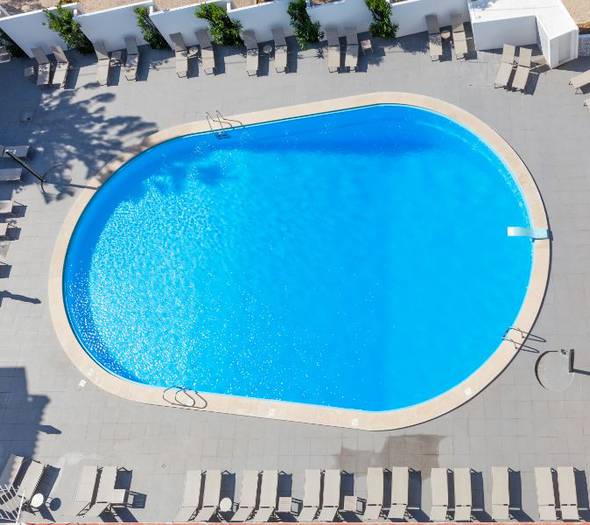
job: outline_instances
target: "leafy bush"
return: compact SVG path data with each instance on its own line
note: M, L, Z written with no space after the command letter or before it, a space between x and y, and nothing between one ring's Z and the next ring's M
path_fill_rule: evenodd
M54 11L44 10L46 16L48 21L49 28L53 31L59 34L69 48L78 50L83 53L90 53L94 50L90 41L82 31L79 23L74 20L74 12L64 7L61 0Z
M313 22L310 18L306 8L306 0L292 0L289 4L288 9L288 13L291 19L291 24L294 29L297 41L301 49L305 49L309 44L318 42L322 39L324 35L320 28L320 22Z
M4 46L8 51L12 57L20 57L26 55L19 46L0 28L0 46Z
M163 49L169 46L166 41L154 25L149 17L149 7L135 7L134 11L136 15L137 24L141 31L144 39L152 49Z
M365 0L366 4L372 15L374 22L370 25L370 30L373 36L384 38L395 38L398 26L391 21L391 6L387 0Z
M220 45L233 46L242 46L243 42L240 33L242 24L238 21L233 21L222 7L216 4L202 4L197 7L194 14L199 18L209 21L211 35L213 42Z

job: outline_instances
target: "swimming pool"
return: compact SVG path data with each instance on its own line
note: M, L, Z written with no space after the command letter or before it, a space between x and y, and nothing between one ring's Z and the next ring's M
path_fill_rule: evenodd
M123 379L161 387L180 386L200 392L375 412L402 409L437 398L468 379L494 354L522 308L531 274L533 247L530 239L506 237L507 225L530 225L526 204L508 168L486 144L466 128L441 114L408 105L381 104L237 128L222 138L211 133L194 134L163 142L122 165L87 204L71 236L63 269L63 298L69 321L81 346L100 366Z

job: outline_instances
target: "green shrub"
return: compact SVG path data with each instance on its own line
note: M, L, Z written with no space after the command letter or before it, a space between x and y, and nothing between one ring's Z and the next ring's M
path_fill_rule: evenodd
M242 24L238 21L233 21L224 9L218 5L209 3L210 4L202 4L197 7L194 14L199 18L207 20L209 23L211 35L213 42L220 45L233 46L242 46L243 42L240 33Z
M152 22L149 16L149 7L135 7L134 11L136 15L137 24L141 31L144 39L152 49L163 49L169 46L167 42L159 32Z
M320 29L320 22L313 22L310 18L306 6L306 0L292 0L289 4L288 9L288 13L291 19L291 25L294 29L297 42L301 49L305 49L310 44L319 42L324 37L323 33Z
M25 55L24 51L0 28L0 46L4 46L8 51L12 57L20 57Z
M395 38L398 26L391 21L391 6L387 0L365 0L366 4L372 15L374 22L370 25L370 30L373 36L384 38Z
M81 30L80 24L75 21L73 11L64 7L61 0L54 11L48 11L46 8L44 11L48 21L48 25L51 30L59 34L69 48L78 50L83 53L90 53L94 50L90 41Z

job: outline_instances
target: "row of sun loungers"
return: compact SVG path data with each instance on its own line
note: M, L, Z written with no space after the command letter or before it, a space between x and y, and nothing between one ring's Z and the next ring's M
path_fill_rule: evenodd
M64 87L67 79L67 75L70 68L70 64L62 48L58 46L52 46L51 50L54 56L56 63L53 69L52 64L42 48L36 47L31 50L37 65L37 76L36 83L38 86L51 85L56 85L60 87Z
M372 48L370 38L359 39L358 34L355 27L346 27L344 30L344 38L346 42L344 58L344 71L355 71L358 67L359 47L365 54L372 53ZM340 43L340 37L336 27L328 25L325 29L325 34L327 41L327 52L328 68L329 72L336 72L342 69L342 51Z

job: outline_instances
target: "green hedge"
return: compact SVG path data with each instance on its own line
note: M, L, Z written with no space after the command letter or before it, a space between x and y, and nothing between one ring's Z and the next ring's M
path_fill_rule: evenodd
M288 13L291 19L291 25L294 29L295 34L298 44L301 49L305 49L309 44L317 43L324 37L323 33L320 29L320 23L311 20L307 11L307 4L306 0L294 0L289 3L288 9Z
M365 0L365 2L372 15L374 22L370 25L370 30L373 36L384 38L395 38L397 32L398 26L391 21L391 6L387 0Z
M221 45L232 46L242 46L243 42L240 33L242 24L238 21L234 21L230 18L225 10L217 4L200 4L195 11L195 15L199 18L207 20L209 22L211 37L214 43Z
M75 22L73 11L63 7L61 0L54 11L48 11L46 8L44 11L48 21L48 25L50 29L59 34L66 44L71 49L77 49L83 53L90 53L94 50L92 44L82 31L79 23Z
M26 55L21 48L0 28L0 45L5 47L8 51L12 57L21 57Z
M141 31L144 39L152 49L163 49L168 47L167 42L159 32L152 22L149 16L149 7L135 7L134 11L136 15L137 24Z

